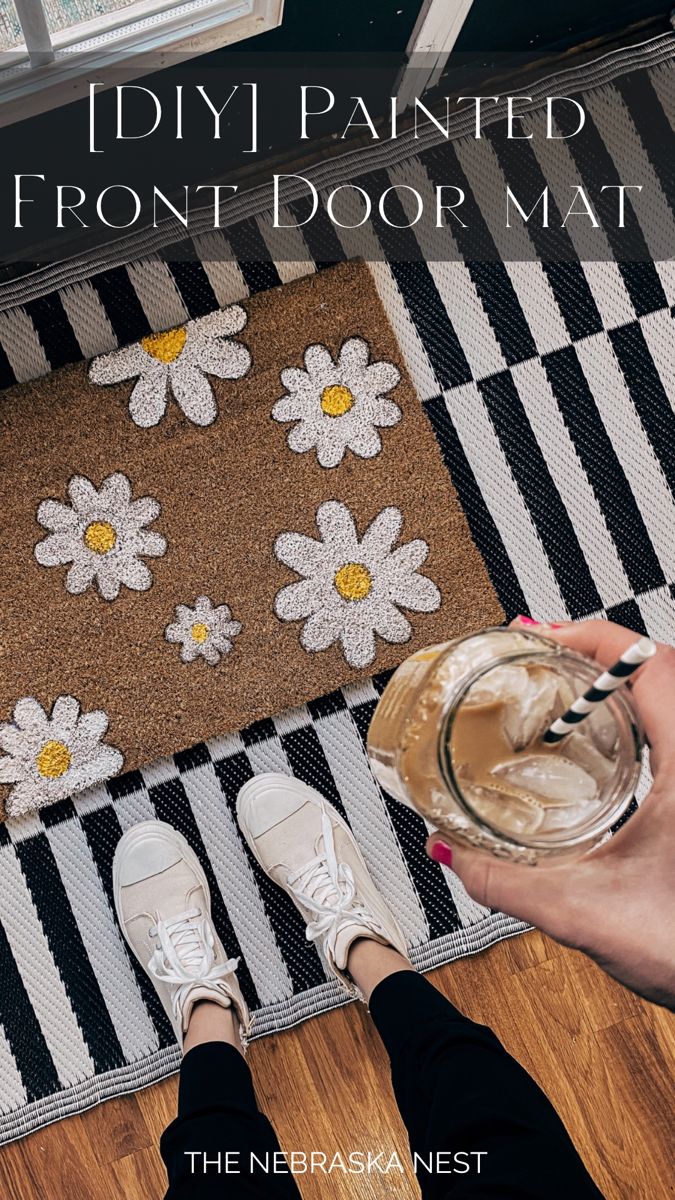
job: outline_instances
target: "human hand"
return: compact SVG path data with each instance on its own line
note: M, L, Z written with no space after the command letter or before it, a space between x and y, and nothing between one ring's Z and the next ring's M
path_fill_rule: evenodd
M653 787L639 809L611 839L581 859L552 866L518 866L454 843L450 844L446 835L434 834L427 841L427 852L436 860L451 865L475 900L531 923L564 944L583 951L623 984L654 1002L675 1008L675 649L659 643L656 655L636 672L629 684L650 748ZM602 620L554 627L541 625L541 633L610 667L636 639L635 632Z

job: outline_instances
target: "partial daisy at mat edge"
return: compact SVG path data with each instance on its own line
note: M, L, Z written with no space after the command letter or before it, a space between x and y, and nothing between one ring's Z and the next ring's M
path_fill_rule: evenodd
M242 330L247 322L246 311L239 305L232 305L163 332L149 334L138 342L96 359L90 364L89 377L91 383L105 385L116 384L136 378L129 402L129 412L135 424L145 429L157 425L166 413L170 390L183 413L191 422L199 426L208 426L216 420L218 409L208 375L223 379L239 379L246 375L251 366L251 355L246 347L230 337Z
M54 701L50 716L34 697L24 697L15 704L12 721L0 724L0 749L5 754L0 759L0 784L13 785L5 804L7 816L18 816L34 809L58 802L119 772L123 764L123 756L120 751L102 740L108 729L109 717L101 710L83 713L77 698L62 694Z

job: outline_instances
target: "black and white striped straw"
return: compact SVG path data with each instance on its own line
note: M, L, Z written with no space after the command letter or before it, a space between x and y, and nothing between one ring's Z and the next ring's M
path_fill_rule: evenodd
M561 740L567 735L613 692L624 684L629 677L646 661L656 653L656 645L651 639L643 637L630 646L613 666L599 676L585 693L576 699L569 709L551 725L550 729L544 734L543 742L549 744L555 743Z

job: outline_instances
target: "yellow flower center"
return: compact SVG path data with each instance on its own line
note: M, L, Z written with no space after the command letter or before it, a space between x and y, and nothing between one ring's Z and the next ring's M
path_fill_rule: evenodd
M191 630L192 639L199 644L203 644L206 640L209 632L208 627L205 623L199 622L192 625Z
M364 565L355 563L347 563L338 570L334 578L334 583L337 590L344 599L352 601L365 599L372 589L372 577L369 571Z
M185 344L187 334L185 327L176 327L162 333L151 334L141 339L141 347L151 356L162 362L167 363L173 362L181 353Z
M96 521L89 524L84 533L83 539L84 543L89 550L100 555L107 554L116 544L117 536L113 527L108 521Z
M345 414L351 409L354 403L354 397L350 389L343 385L334 385L323 388L321 398L321 407L324 413L331 417L337 417Z
M51 740L43 746L37 757L36 763L39 774L44 778L53 779L61 778L71 765L71 755L66 745L56 740Z

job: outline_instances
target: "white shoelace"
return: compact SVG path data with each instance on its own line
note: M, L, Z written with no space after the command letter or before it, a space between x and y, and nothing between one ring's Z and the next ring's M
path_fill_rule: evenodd
M158 944L148 964L148 970L157 980L173 987L172 1008L176 1022L181 1023L183 1006L189 992L195 984L206 986L219 990L218 983L236 971L239 959L232 958L220 965L215 964L215 939L209 920L202 916L201 909L193 908L165 922L160 921L149 932L150 938L157 939Z
M334 841L332 824L327 812L322 805L322 832L324 853L315 857L301 868L287 876L288 887L302 905L317 916L307 924L306 936L309 941L323 940L323 948L330 960L334 959L337 937L347 924L356 923L372 931L383 932L370 914L356 899L356 886L352 869L347 863L338 863Z

